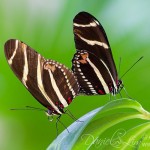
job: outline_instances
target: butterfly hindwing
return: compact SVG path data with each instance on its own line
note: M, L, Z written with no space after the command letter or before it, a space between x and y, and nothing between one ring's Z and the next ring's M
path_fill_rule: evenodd
M102 59L100 59L91 53L88 52L84 50L81 51L78 51L74 56L73 60L73 64L72 69L77 77L81 87L81 92L85 93L89 95L101 94L101 95L110 93L110 91L109 87L116 83L105 65Z

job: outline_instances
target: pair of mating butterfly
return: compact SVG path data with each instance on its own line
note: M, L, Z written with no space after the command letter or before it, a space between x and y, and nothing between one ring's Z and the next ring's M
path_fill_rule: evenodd
M118 76L109 43L105 32L103 28L97 19L90 14L86 12L81 12L76 15L73 21L73 27L75 43L77 51L74 56L72 60L72 71L63 65L56 61L50 59L46 59L30 47L21 41L12 39L7 41L5 45L5 54L9 64L13 71L25 86L28 90L40 103L47 108L47 115L60 115L64 113L64 108L68 106L72 101L75 96L81 93L88 95L95 95L97 94L102 95L111 93L114 95L120 91L123 86L121 80L118 80Z

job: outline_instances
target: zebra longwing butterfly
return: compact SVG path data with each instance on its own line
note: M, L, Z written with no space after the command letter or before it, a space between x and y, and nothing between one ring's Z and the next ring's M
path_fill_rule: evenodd
M56 61L50 59L46 59L29 46L19 40L11 39L6 42L4 47L5 51L5 53L8 63L13 71L21 82L22 82L27 89L40 103L48 109L47 111L47 115L60 115L64 112L63 108L68 106L71 102L73 98L77 95L79 90L79 86L75 76L74 75L71 70L70 70L62 64Z
M112 55L111 49L105 32L102 26L96 18L90 14L86 12L79 12L75 17L73 21L73 27L75 44L77 52L76 52L72 61L73 64L72 69L77 78L79 83L81 87L80 92L89 95L94 95L98 94L102 95L105 94L112 93L113 95L119 92L123 86L122 81L117 79L119 78L118 77L115 64Z

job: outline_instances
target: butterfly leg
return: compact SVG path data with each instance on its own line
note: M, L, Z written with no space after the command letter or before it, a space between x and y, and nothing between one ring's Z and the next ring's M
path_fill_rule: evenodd
M60 114L57 118L56 125L56 132L58 137L58 122L66 129L69 134L69 131L67 127L60 121L61 116Z
M71 117L71 118L77 122L83 122L85 121L81 121L76 118L68 109L66 109L65 114L66 114ZM67 113L68 112L70 113Z

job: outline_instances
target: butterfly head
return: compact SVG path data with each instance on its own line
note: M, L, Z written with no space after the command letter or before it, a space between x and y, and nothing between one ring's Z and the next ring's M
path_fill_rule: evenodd
M47 108L46 115L48 116L52 116L56 114L54 110L48 109Z
M124 86L122 80L117 80L116 86L114 86L112 85L110 89L111 89L111 91L112 95L116 95L117 94L121 91Z
M121 91L124 86L122 80L118 80L117 83L117 90L115 94L117 94Z
M124 86L122 80L118 80L118 85L117 83L118 89L120 89L121 90Z
M59 113L55 110L52 108L48 108L46 112L46 114L47 116L60 115L63 113L64 113L63 108L59 108L59 111L62 113Z

